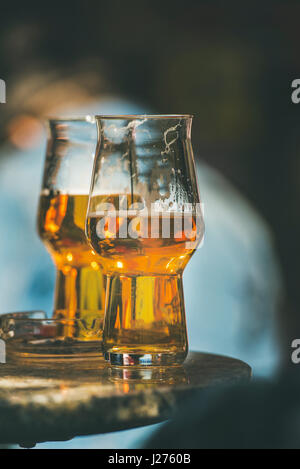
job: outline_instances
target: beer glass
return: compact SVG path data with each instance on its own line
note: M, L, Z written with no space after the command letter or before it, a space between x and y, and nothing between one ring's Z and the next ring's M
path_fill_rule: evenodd
M85 223L91 176L97 140L97 130L94 118L87 117L83 119L61 120L49 120L49 133L43 183L40 198L38 218L38 229L39 235L53 259L57 272L53 318L61 323L63 328L60 332L60 337L86 342L101 339L104 311L105 289L105 279L94 252L88 243L85 234Z
M157 366L182 364L187 354L188 348L182 279L184 269L203 237L204 229L191 142L192 115L143 115L137 116L97 116L98 138L87 216L87 236L94 251L98 254L97 259L107 277L107 282L103 345L105 359L113 366Z

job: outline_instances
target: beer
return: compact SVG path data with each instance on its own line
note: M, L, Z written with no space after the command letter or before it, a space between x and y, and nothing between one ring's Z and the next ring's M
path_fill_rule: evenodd
M54 318L68 319L80 319L78 328L65 331L66 336L76 337L82 340L90 340L94 337L92 331L96 319L99 326L99 317L103 323L105 292L105 281L102 270L99 265L95 254L89 245L85 233L85 223L88 200L88 194L66 194L45 190L41 193L38 220L38 231L57 268L57 276L54 311Z
M96 196L92 199L88 219L88 236L93 249L99 256L99 262L107 275L107 285L106 314L104 330L104 349L107 358L114 364L114 356L127 355L128 364L135 364L131 356L154 356L162 359L161 364L176 364L183 361L187 353L186 323L183 298L182 275L184 269L197 247L200 235L196 228L196 216L192 214L185 215L181 212L173 212L153 213L149 215L143 209L136 212L120 210L120 200L127 196ZM103 206L103 202L112 204L118 210L99 214L96 207ZM139 203L138 197L128 197L128 201ZM143 364L147 364L144 357Z

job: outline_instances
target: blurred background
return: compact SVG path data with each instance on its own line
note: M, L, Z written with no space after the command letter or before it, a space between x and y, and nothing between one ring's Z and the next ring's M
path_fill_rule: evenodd
M297 47L300 37L298 22L300 3L292 0L262 2L151 0L64 2L54 0L50 2L27 1L18 5L7 2L1 7L0 26L0 76L7 84L7 103L0 106L0 312L41 309L51 312L54 284L54 268L35 232L35 220L45 154L45 132L41 121L49 115L83 115L87 113L191 113L195 115L193 127L193 145L197 163L200 191L205 205L206 237L204 245L194 257L185 274L185 294L191 349L234 355L250 363L256 376L268 377L290 365L291 341L300 335L299 243L300 225L298 210L300 199L300 153L298 132L300 107L291 102L291 82L300 76L300 61ZM128 447L140 444L153 428L91 438L78 439L64 446L99 447Z

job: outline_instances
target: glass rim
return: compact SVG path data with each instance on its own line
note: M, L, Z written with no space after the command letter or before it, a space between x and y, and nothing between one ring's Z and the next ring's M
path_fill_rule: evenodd
M97 120L105 119L118 120L141 119L145 119L145 118L154 120L157 119L191 119L195 117L194 114L126 114L104 115L98 114L94 115L88 114L87 115L74 117L61 117L49 116L44 118L43 121L50 124L61 123L61 124L65 123L79 122L95 124Z
M80 122L95 123L95 117L97 116L91 115L84 115L86 116L70 117L58 117L50 116L52 117L47 117L44 119L43 120L49 123L61 123L76 122Z
M194 115L192 114L127 114L129 115L124 114L122 115L95 115L96 120L105 119L119 120L140 119L146 119L144 118L151 119L189 119L194 117Z
M51 317L47 317L47 313L45 311L33 310L31 311L21 311L2 314L0 316L0 329L3 322L8 320L12 320L18 323L45 323L43 322L52 323L56 323L63 324L70 323L75 324L84 322L83 318L77 318ZM100 317L93 320L96 321L103 320Z
M79 323L81 324L85 322L83 319L77 318L60 318L46 317L42 318L20 317L10 317L3 315L3 318L0 317L0 327L5 320L12 320L16 322L17 323L46 323L44 322L51 323L56 323L64 325L67 324L75 324ZM101 318L97 318L93 321L96 322L103 321L103 319Z

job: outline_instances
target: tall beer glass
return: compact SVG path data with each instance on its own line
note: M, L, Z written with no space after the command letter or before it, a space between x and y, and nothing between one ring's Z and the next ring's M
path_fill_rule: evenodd
M87 216L87 235L93 249L98 255L97 259L107 275L106 307L104 324L103 347L106 360L117 366L179 365L184 361L188 350L182 279L183 271L203 236L204 228L197 185L191 141L191 131L192 117L186 115L144 116L97 116L98 141Z
M49 120L49 133L44 176L40 200L38 218L38 227L39 235L53 259L57 269L56 285L53 318L61 321L66 320L64 329L61 336L84 341L99 339L99 331L103 325L105 290L105 279L94 252L88 243L85 234L85 223L91 176L97 140L97 132L95 119L88 117L84 119L62 120Z

